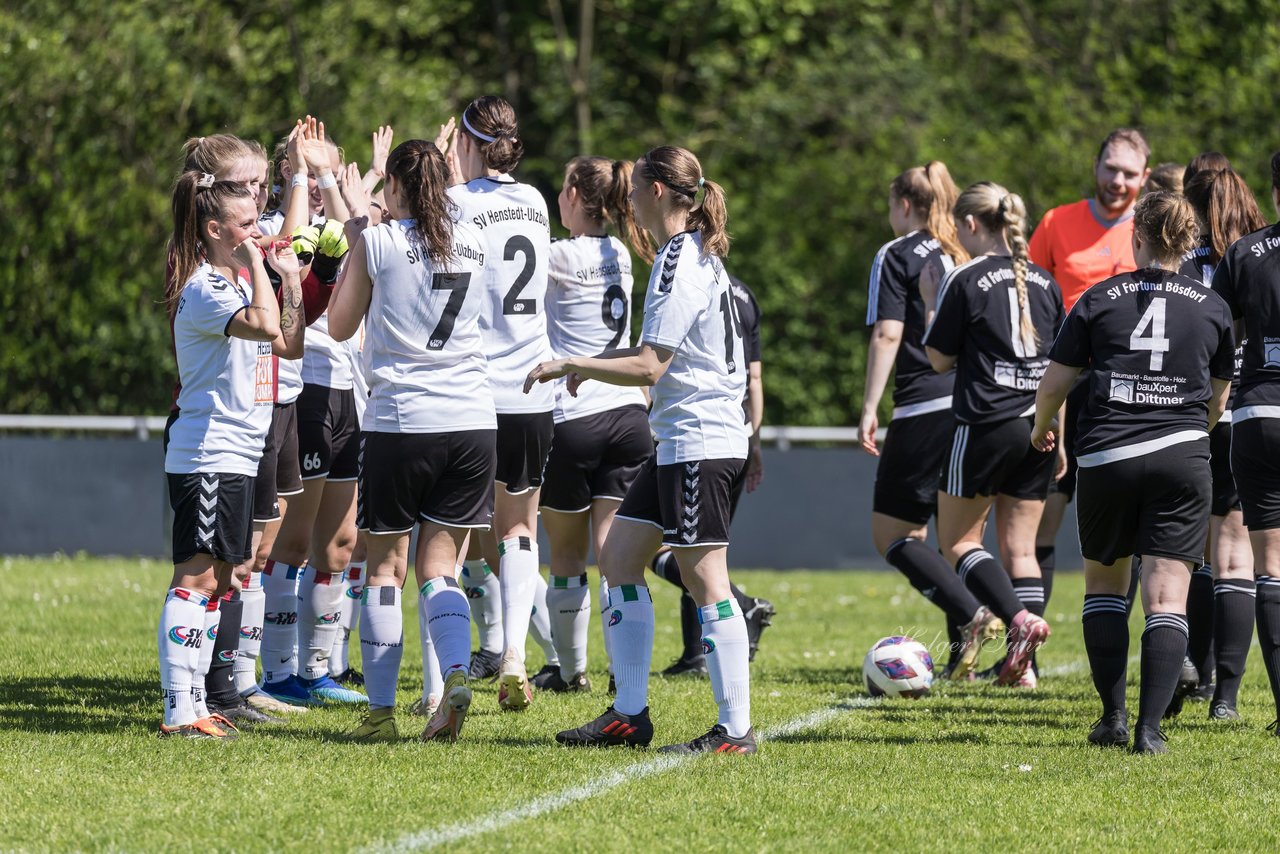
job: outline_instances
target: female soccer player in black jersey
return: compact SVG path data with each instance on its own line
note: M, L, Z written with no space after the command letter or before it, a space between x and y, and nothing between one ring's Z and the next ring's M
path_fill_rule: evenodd
M953 431L952 394L954 371L935 373L924 351L925 309L918 284L923 270L931 264L944 271L969 260L959 241L951 211L959 192L943 162L935 161L903 171L889 187L889 218L896 237L878 250L870 274L867 321L872 327L860 428L861 446L866 453L879 457L872 515L872 534L877 550L923 594L947 614L949 626L963 627L954 639L949 673L953 679L965 679L974 671L981 645L1003 631L1003 624L970 593L944 558L924 543L929 518L936 513L938 478L948 443L943 439ZM882 449L877 446L878 410L891 370L895 375L892 416Z
M1054 419L1080 370L1090 368L1089 395L1077 422L1075 450L1079 467L1077 506L1086 580L1082 627L1094 681L1104 712L1087 739L1097 746L1126 746L1129 740L1124 695L1128 646L1127 591L1131 555L1141 555L1143 604L1147 624L1142 636L1140 703L1133 745L1134 753L1162 753L1168 750L1158 724L1174 693L1187 646L1186 602L1191 570L1200 564L1208 528L1210 503L1209 430L1218 421L1229 393L1234 347L1228 307L1200 281L1173 272L1198 239L1195 216L1187 200L1160 191L1141 198L1135 208L1133 246L1139 269L1107 279L1091 287L1074 306L1051 350L1051 362L1038 391L1033 446L1046 451L1055 445Z
M1035 535L1054 468L1055 456L1027 448L1036 389L1047 362L1047 349L1063 315L1062 297L1054 278L1028 260L1025 236L1025 209L1021 199L992 182L982 182L968 187L957 200L953 211L962 244L973 260L949 272L943 280L924 341L929 360L938 373L956 369L952 408L957 422L941 476L938 513L938 541L969 589L1008 626L1008 653L997 678L998 684L1034 687L1033 654L1051 634L1047 623L1029 608L1043 606L1040 570L1035 557ZM1000 552L1009 574L983 545L986 521L994 505ZM925 309L933 310L934 295L926 288Z
M1280 720L1280 451L1280 251L1280 225L1274 225L1248 234L1230 246L1214 274L1213 289L1228 302L1244 342L1239 388L1232 401L1231 463L1254 555L1257 633ZM1272 157L1272 201L1280 210L1280 153ZM1274 722L1271 730L1280 733Z
M1237 695L1253 633L1254 607L1253 557L1230 464L1231 403L1210 434L1210 464L1212 475L1210 538L1205 564L1192 575L1187 607L1190 637L1188 655L1198 671L1199 687L1214 691L1209 710L1210 719L1237 720ZM1195 211L1200 235L1199 245L1184 256L1178 272L1210 286L1214 272L1227 248L1243 235L1264 228L1266 222L1249 187L1237 173L1229 168L1197 170L1185 188L1185 195ZM1237 346L1232 391L1238 387L1242 349ZM1175 696L1175 708L1181 705Z

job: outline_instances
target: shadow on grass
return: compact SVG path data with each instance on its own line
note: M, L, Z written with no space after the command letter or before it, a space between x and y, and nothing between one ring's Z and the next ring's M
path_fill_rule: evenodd
M159 684L153 680L122 676L99 676L73 675L35 678L12 678L0 676L0 728L37 732L116 732L132 729L154 729L160 719Z

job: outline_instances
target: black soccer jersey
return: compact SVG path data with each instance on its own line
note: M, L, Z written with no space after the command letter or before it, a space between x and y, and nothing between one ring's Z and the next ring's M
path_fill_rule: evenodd
M1211 377L1228 380L1232 374L1234 345L1229 307L1199 280L1156 268L1146 268L1104 280L1086 291L1073 308L1051 350L1050 359L1066 366L1090 368L1088 400L1077 420L1076 455L1082 466L1097 465L1148 453L1207 434L1207 404L1211 396Z
M983 255L949 272L941 284L936 315L924 338L924 343L945 355L957 357L953 407L957 421L967 424L999 422L1033 412L1036 392L1048 363L1048 349L1063 318L1063 302L1057 283L1045 269L1029 263L1026 285L1032 323L1037 337L1035 348L1025 348L1020 332L1020 312L1010 256Z
M878 320L896 320L905 324L896 359L893 398L895 409L947 399L952 393L954 371L939 375L934 372L924 351L922 340L925 332L925 308L919 292L919 277L926 264L940 256L948 269L952 266L950 258L942 253L939 242L924 231L915 231L885 244L876 254L871 271L868 303L867 326L873 326Z
M761 313L754 295L744 282L729 273L730 291L736 302L742 324L746 361L750 362L761 362L760 321Z
M1197 247L1182 257L1178 273L1193 279L1203 281L1206 287L1211 287L1217 264L1210 261L1213 253L1211 245L1206 244ZM1228 408L1232 407L1235 396L1239 389L1240 375L1243 359L1243 349L1244 341L1239 341L1235 349L1231 396Z
M1230 246L1213 275L1212 288L1226 301L1234 318L1244 320L1243 353L1239 387L1232 400L1233 422L1253 417L1280 417L1280 225L1273 225L1243 237Z

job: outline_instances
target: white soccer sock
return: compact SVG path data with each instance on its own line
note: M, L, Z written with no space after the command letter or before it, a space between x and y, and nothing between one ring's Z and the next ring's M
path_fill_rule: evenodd
M551 576L551 585L546 592L547 609L551 624L551 633L560 664L560 676L567 683L574 675L585 672L587 664L587 646L590 612L590 589L586 573L576 577Z
M261 646L265 605L265 596L262 586L262 573L253 571L241 591L242 613L240 632L240 646L233 670L236 691L242 694L251 693L257 681L256 666Z
M321 573L308 566L299 584L297 631L299 662L298 675L307 681L329 676L329 655L341 630L340 626L342 602L344 595L343 586L344 572Z
M425 705L432 696L438 699L443 696L443 680L434 646L430 636L427 596L420 592L418 603L418 617L420 632L420 645L423 667L423 680L422 699ZM468 626L468 645L470 636Z
M394 707L397 683L403 652L403 619L400 588L394 586L366 587L362 598L361 637L362 661L364 666L365 688L371 709Z
M330 675L336 677L350 669L349 648L350 635L358 623L358 617L360 610L359 603L363 588L363 580L365 564L361 562L351 564L343 579L343 593L340 623L341 631L337 634L333 648L330 653L329 666Z
M420 589L420 595L426 600L427 622L432 644L434 646L441 676L446 677L455 670L467 672L471 637L469 609L466 598L455 579L448 577L442 577L427 581Z
M543 652L548 665L559 666L560 660L554 643L553 632L547 600L548 585L539 572L535 576L535 585L534 602L530 619L530 633Z
M599 606L602 630L603 644L607 662L607 670L611 675L615 673L613 662L612 643L609 629L610 599L607 579L602 575L599 584Z
M610 589L608 622L615 668L617 694L614 703L615 710L626 715L638 714L647 706L647 691L655 624L654 610L648 587L641 585L624 585Z
M738 603L732 598L701 607L699 613L703 636L702 644L715 701L719 709L718 723L723 726L731 737L742 738L750 728L750 689L749 644L746 624Z
M536 590L536 580L539 575L537 543L532 537L520 536L504 540L499 543L500 563L500 579L502 594L502 623L504 639L507 648L514 648L523 663Z
M203 636L200 645L196 672L193 675L191 694L193 708L197 718L207 717L209 713L206 701L207 692L205 682L210 669L220 621L219 599L213 597L206 605L203 628Z
M460 579L469 602L471 618L478 631L480 649L493 653L501 654L505 648L503 643L501 583L483 560L467 560L464 565Z
M261 640L260 656L264 683L277 682L296 674L298 597L298 576L301 568L268 560L262 574L262 585L264 596L264 619Z
M172 588L167 593L162 610L157 636L165 725L171 727L191 724L198 719L192 704L192 692L202 646L207 600L203 595L184 588Z

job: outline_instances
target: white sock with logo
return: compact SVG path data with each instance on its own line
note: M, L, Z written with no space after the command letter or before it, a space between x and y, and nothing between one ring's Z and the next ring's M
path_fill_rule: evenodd
M607 662L607 670L611 675L615 674L613 661L612 644L609 628L610 602L608 580L602 575L599 582L599 608L601 621L603 644Z
M587 664L587 647L590 613L590 590L587 574L574 577L552 576L546 594L547 609L551 624L551 633L560 664L560 676L567 683L574 675L585 672Z
M535 574L535 584L534 601L530 619L530 633L543 652L547 665L559 667L560 661L554 642L552 625L547 601L548 585L539 572Z
M341 630L340 626L342 602L344 596L343 583L345 572L319 573L309 566L299 582L297 630L299 661L298 675L307 681L329 676L329 656Z
M443 696L443 681L436 652L430 633L427 595L420 591L418 602L418 617L420 633L420 646L423 668L423 679L422 700L425 707L433 697L438 700ZM470 638L470 631L468 625L468 649Z
M192 692L202 646L207 598L202 594L183 588L172 588L167 593L162 610L157 636L165 725L171 727L191 724L198 719L192 704Z
M447 678L455 669L467 673L471 638L470 613L465 596L456 580L447 576L426 581L420 589L420 595L426 600L427 625L435 652L441 676Z
M361 562L351 564L344 576L342 585L343 591L340 622L340 630L337 635L329 660L329 671L331 676L336 677L341 675L351 668L349 653L349 644L351 632L357 627L360 610L359 603L363 588L363 576L365 564Z
M704 606L698 610L703 636L702 644L714 698L719 710L718 723L724 726L730 736L741 739L750 728L750 688L749 643L745 620L737 601L732 598Z
M500 580L502 592L502 621L504 640L507 648L514 648L522 663L525 657L525 645L527 640L539 573L537 543L531 536L517 536L499 542L500 564Z
M477 628L480 649L500 655L504 650L502 622L502 603L501 584L484 560L468 560L464 564L460 580L468 599L472 622Z
M647 706L647 691L655 624L654 610L648 587L643 585L624 585L609 589L610 610L607 616L614 663L617 693L614 704L615 710L626 715L638 714Z
M259 657L262 638L265 603L265 596L262 586L262 573L253 571L241 590L242 613L239 650L233 669L236 690L243 695L252 692L257 682L256 665Z
M366 691L371 709L394 707L397 683L403 652L403 620L401 590L395 586L365 587L363 595L360 638Z
M264 618L260 654L264 683L278 682L296 674L297 654L298 579L300 568L268 559L262 574L262 587L264 595Z
M209 600L205 609L203 629L196 671L193 675L191 694L193 707L197 718L207 717L209 713L206 701L207 692L205 682L210 669L220 620L219 605L221 600L215 597Z

